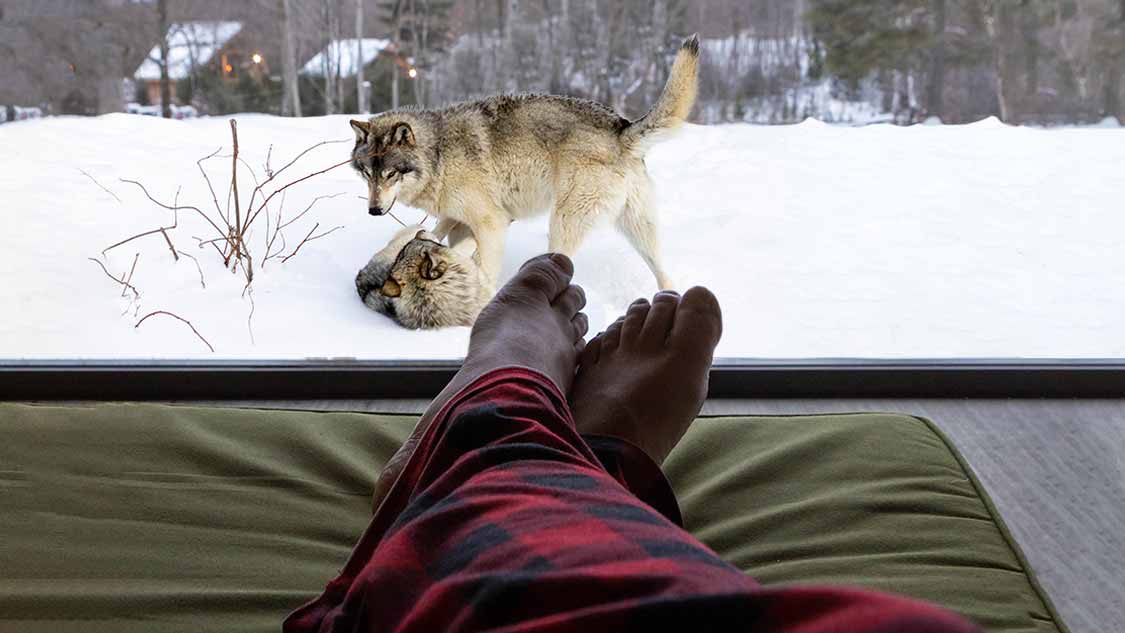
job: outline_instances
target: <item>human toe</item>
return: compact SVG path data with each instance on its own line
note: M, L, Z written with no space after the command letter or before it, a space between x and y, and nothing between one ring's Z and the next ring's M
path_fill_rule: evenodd
M601 340L599 358L608 355L618 348L620 344L621 333L624 322L624 317L618 317L599 337Z
M540 294L549 302L553 302L569 286L574 271L573 264L569 258L560 254L548 254L533 258L525 263L506 287L513 288L527 289Z
M552 305L557 309L561 311L566 318L572 318L579 313L586 304L586 296L584 291L580 286L574 285L570 285L555 299Z
M685 292L679 304L669 338L675 343L706 347L711 351L722 336L722 315L718 300L712 292L704 287L696 286Z
M600 333L587 343L579 358L579 367L588 367L597 364L599 359L603 341L604 333Z
M651 309L651 305L647 299L639 298L632 303L627 310L622 324L621 333L621 344L624 346L631 345L639 336L648 314Z
M652 305L646 317L640 333L640 340L649 347L662 347L667 339L673 325L676 313L680 303L680 295L673 291L662 291L653 296Z

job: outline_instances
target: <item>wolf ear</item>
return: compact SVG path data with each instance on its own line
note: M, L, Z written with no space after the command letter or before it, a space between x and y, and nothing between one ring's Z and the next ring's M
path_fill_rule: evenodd
M362 121L355 120L351 120L350 124L356 135L356 140L358 143L362 143L366 142L369 130L369 124Z
M400 122L394 128L391 135L391 144L403 144L409 146L414 146L416 142L412 128L408 123Z
M448 265L445 261L439 261L431 252L425 253L419 266L419 275L424 279L433 281L442 277L446 272Z
M380 292L383 296L393 298L401 296L401 288L397 282L392 278L388 277L380 289Z

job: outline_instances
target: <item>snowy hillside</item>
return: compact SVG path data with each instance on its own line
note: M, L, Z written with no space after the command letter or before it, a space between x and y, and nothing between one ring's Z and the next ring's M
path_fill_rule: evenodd
M967 126L833 127L812 120L800 125L692 127L652 152L648 161L661 205L666 266L681 286L708 284L722 300L727 326L718 354L728 357L1125 357L1125 248L1125 129L1035 129L1007 127L991 120ZM352 286L355 273L398 227L394 220L366 215L363 183L345 165L287 191L285 217L292 217L317 197L330 195L286 230L287 253L319 222L318 233L339 225L345 228L304 245L287 263L274 258L255 274L251 328L243 278L224 269L214 250L195 245L212 230L194 214L182 211L171 235L176 248L197 256L201 270L187 257L176 262L159 233L108 251L104 260L113 275L126 273L139 252L132 281L141 298L131 302L91 259L119 240L172 222L171 213L149 202L138 188L118 179L139 179L158 200L194 205L207 208L213 199L194 162L230 142L227 119L171 121L125 114L98 118L54 118L0 126L0 190L5 228L0 233L0 357L455 358L463 353L468 329L408 332L362 306ZM260 172L271 143L274 168L317 141L345 140L315 149L281 179L315 172L347 158L351 135L345 116L300 120L239 115L241 155ZM592 329L602 328L637 296L655 291L651 275L623 239L608 226L592 234L577 257L578 281L587 289ZM514 224L508 238L504 275L547 247L546 220ZM213 356L185 324L159 315L134 328L139 317L155 310L167 310L188 319L216 350ZM221 201L229 178L229 158L206 162ZM421 212L400 208L395 213L407 223L419 220ZM249 238L260 245L266 238L264 224Z

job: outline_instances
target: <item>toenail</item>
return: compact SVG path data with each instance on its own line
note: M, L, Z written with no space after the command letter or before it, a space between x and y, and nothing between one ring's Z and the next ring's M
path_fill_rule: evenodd
M640 298L636 300L630 305L637 306L647 304L649 303L647 299L643 298Z
M560 253L552 253L550 256L551 261L565 270L569 270L572 269L572 263L569 257Z

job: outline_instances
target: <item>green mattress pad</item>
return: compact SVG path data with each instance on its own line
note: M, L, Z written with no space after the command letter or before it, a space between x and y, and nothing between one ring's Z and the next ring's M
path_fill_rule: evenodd
M370 490L381 465L408 435L416 418L408 416L179 407L139 404L66 407L0 404L0 633L277 631L284 614L318 594L342 565L370 517ZM912 416L863 414L780 417L700 418L665 465L678 496L688 529L730 562L765 584L806 583L858 585L927 599L964 614L990 631L1041 633L1066 631L992 506L961 458L929 422Z

